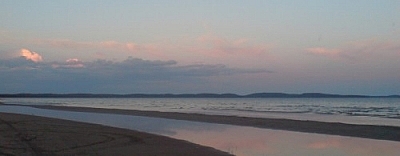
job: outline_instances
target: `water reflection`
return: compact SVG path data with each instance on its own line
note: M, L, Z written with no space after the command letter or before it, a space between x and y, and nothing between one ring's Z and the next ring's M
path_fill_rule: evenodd
M400 142L385 141L357 138L336 136L304 133L262 129L257 128L245 127L228 126L222 131L203 131L195 133L193 131L182 129L176 131L177 133L172 137L191 141L195 140L196 143L213 147L238 155L249 156L261 156L266 155L281 156L294 155L301 156L340 155L344 156L375 155L379 155L396 156L400 151Z
M75 112L48 110L38 109L29 107L9 106L0 106L0 112L10 112L33 115L57 118L100 124L148 132L168 136L179 139L185 140L199 144L216 148L240 156L262 156L266 155L279 156L295 155L300 156L339 155L348 156L369 155L373 156L376 155L397 156L400 151L400 142L374 140L370 139L357 138L315 134L293 132L246 127L185 121L157 118L143 117L123 115Z

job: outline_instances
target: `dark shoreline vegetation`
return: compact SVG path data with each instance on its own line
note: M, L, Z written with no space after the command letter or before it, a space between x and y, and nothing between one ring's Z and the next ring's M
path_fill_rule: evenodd
M19 93L17 94L0 94L0 98L400 98L400 95L375 96L365 95L345 95L335 94L313 93L292 94L282 93L256 93L244 95L232 94L233 93L219 94L208 93L192 94L101 94L81 93L61 94L45 93L41 94L23 93Z

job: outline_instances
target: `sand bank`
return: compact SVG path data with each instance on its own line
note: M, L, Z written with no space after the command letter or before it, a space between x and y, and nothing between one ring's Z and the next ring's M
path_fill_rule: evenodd
M71 111L92 112L102 113L119 114L164 118L173 119L194 121L234 125L247 126L272 129L293 131L311 133L315 133L324 134L345 136L365 138L396 141L400 141L400 127L390 126L364 125L337 123L333 123L314 121L308 121L285 119L256 118L231 116L211 115L180 113L168 112L146 111L128 110L108 109L77 107L46 106L33 106L39 108L61 110Z
M184 156L189 155L196 155L200 156L207 155L230 155L228 154L211 148L198 145L185 141L173 139L166 137L140 132L91 124L55 119L33 116L4 113L0 113L0 155L152 155L175 156L180 155Z

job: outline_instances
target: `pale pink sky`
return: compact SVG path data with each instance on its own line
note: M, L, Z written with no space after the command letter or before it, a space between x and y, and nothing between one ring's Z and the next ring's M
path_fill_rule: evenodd
M18 1L0 1L0 18L2 22L0 26L0 79L7 83L1 85L0 93L17 92L41 92L148 93L188 93L210 92L221 93L284 92L291 93L314 92L345 94L361 94L376 95L399 94L400 82L400 15L399 1L383 1L353 2L341 1L310 1L306 3L289 1L212 1L190 2L172 1L168 2L136 1L85 1L81 2L63 1L42 2ZM69 83L80 87L63 86L58 82L66 82L66 78ZM30 77L24 81L23 76Z

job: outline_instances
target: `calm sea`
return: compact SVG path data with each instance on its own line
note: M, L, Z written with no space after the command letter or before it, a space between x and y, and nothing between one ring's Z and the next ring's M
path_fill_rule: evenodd
M262 117L285 118L338 122L366 123L373 124L400 125L400 98L2 98L2 102L8 104L39 105L73 106L86 107L123 109L132 110L144 110L170 112L178 112L207 114L230 115L253 117Z

